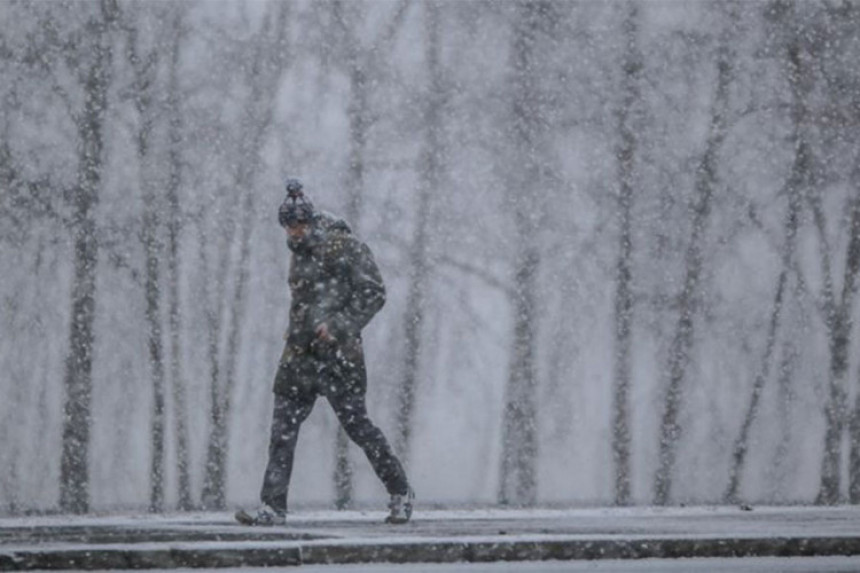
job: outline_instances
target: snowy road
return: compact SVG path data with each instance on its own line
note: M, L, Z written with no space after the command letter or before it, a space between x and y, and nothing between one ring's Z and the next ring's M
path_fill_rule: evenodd
M860 571L860 557L821 557L817 558L755 558L659 559L587 561L567 561L511 563L429 565L378 565L306 566L299 569L304 573L516 573L561 573L571 572L636 573L736 573L744 572L767 573L855 573ZM250 573L246 568L240 573Z
M285 527L249 528L236 525L228 514L184 514L169 516L57 517L0 519L0 569L132 569L173 570L185 568L278 567L301 565L304 571L371 572L489 573L567 571L860 571L860 507L762 507L749 512L733 508L658 508L641 507L556 510L502 510L420 511L408 526L383 525L381 512L296 512Z
M513 573L546 573L589 572L594 571L606 573L727 573L751 572L756 573L855 573L860 571L860 557L822 557L818 558L751 558L665 559L542 562L432 565L384 565L306 566L301 568L302 573ZM240 573L248 573L247 569Z
M799 558L727 558L570 561L525 562L476 564L468 563L442 564L406 564L318 565L278 568L238 568L217 570L221 573L272 573L276 571L302 573L569 573L587 572L616 573L853 573L860 571L860 557L822 557L812 558L803 557ZM192 569L174 570L152 570L148 573L175 573L179 571L194 573L199 570Z

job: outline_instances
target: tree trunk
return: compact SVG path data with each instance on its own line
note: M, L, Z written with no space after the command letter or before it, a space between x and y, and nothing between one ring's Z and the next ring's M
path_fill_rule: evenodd
M850 451L849 456L849 500L851 504L860 504L860 394L855 399L850 419L849 434ZM858 373L858 380L860 380L860 373Z
M780 433L780 437L769 472L773 486L773 503L780 502L784 491L792 440L793 426L791 418L791 411L794 394L792 387L794 382L795 370L797 366L798 352L794 341L788 337L783 341L777 379L778 400L777 404Z
M367 142L367 132L370 120L369 96L367 80L364 69L359 62L354 62L350 70L350 101L348 105L349 131L350 136L349 145L349 161L347 177L348 202L346 211L349 216L354 217L348 222L359 229L363 212L365 161Z
M626 505L630 502L631 488L630 450L631 446L629 390L631 374L631 331L633 306L632 287L632 239L631 235L634 171L636 140L634 128L631 124L634 105L640 100L639 85L642 63L637 44L638 24L638 4L629 1L626 5L628 11L623 24L626 47L623 65L624 72L622 89L623 99L618 114L618 125L620 141L617 152L619 184L618 200L619 252L616 265L615 321L614 377L612 421L612 446L615 475L615 504Z
M254 183L260 155L274 112L275 99L287 58L286 41L287 15L291 5L284 3L271 3L269 9L277 11L273 17L271 12L267 13L261 31L257 36L249 70L250 95L244 109L245 129L240 141L239 159L233 187L242 191L243 195L238 229L240 233L236 284L229 308L229 317L223 373L223 385L215 387L212 408L213 428L208 446L207 472L213 472L207 480L211 487L218 487L218 491L208 492L219 508L223 508L227 453L232 396L235 387L237 363L245 312L245 297L250 271L250 240L253 229L254 207Z
M838 503L841 495L841 450L846 429L847 405L846 379L849 363L849 352L853 323L852 316L857 274L860 267L860 187L857 187L851 200L850 211L850 237L848 242L841 300L828 305L833 311L828 321L830 338L829 344L831 357L830 364L830 380L828 400L825 410L826 424L824 450L822 458L821 483L816 503L830 505ZM860 495L860 488L851 495ZM851 459L852 464L856 461L860 466L860 460ZM856 448L852 444L852 452Z
M165 375L161 317L161 288L160 263L162 250L159 238L161 228L158 203L154 188L152 162L148 148L152 125L151 110L147 107L143 112L142 126L138 138L138 156L142 164L141 169L144 211L141 237L145 254L144 292L145 300L145 313L148 332L148 342L149 362L153 396L153 405L151 425L150 512L161 512L164 508L165 411Z
M349 445L350 441L343 427L339 426L336 433L335 450L335 464L334 481L336 497L335 498L335 507L339 510L345 510L352 508L353 498L353 473L351 464L349 458Z
M841 485L841 441L846 400L843 377L847 367L847 337L843 317L838 313L831 273L830 254L826 251L823 214L815 199L810 199L822 246L823 288L825 315L825 322L828 334L828 345L830 357L828 388L828 398L825 408L825 427L824 446L822 454L820 487L816 500L817 504L835 505L839 500Z
M89 510L88 465L91 419L92 366L94 346L94 328L96 293L96 270L98 259L98 247L94 212L98 202L104 158L104 127L107 104L107 92L110 81L111 53L109 30L117 6L109 0L102 0L99 15L87 23L88 34L93 43L92 58L84 85L84 110L77 119L78 143L78 174L72 202L74 243L69 350L65 365L65 384L66 392L63 423L60 489L60 509L65 512L85 513Z
M207 443L204 479L200 505L206 510L223 510L226 502L225 495L226 478L224 474L225 467L226 429L223 414L219 344L221 339L222 319L226 286L226 272L228 248L223 246L221 253L222 262L216 273L216 291L214 297L211 291L211 281L205 279L202 287L207 327L207 355L209 366L210 433ZM200 259L204 277L210 276L209 257L207 250L208 237L201 223L199 234L200 250ZM233 241L227 241L228 246Z
M332 7L334 19L339 23L347 55L347 62L350 85L350 97L347 109L349 124L349 160L346 178L347 201L345 214L349 223L356 232L360 232L365 188L364 180L367 139L367 133L370 122L369 88L361 49L351 27L345 21L344 7L342 2L333 2ZM349 447L350 441L344 429L338 425L335 441L335 468L333 479L335 490L335 507L341 510L351 508L353 501L353 472L349 457Z
M801 202L802 186L805 180L807 160L803 142L797 152L788 184L789 205L786 221L786 234L782 257L782 267L778 278L764 352L759 370L754 382L752 392L739 435L734 444L733 453L728 485L723 499L724 503L731 504L739 502L738 491L748 449L749 435L752 425L755 420L762 391L769 376L773 352L777 341L779 325L782 315L783 303L788 275L794 256Z
M406 6L404 2L399 3L395 10L395 16L377 37L375 45L367 49L356 36L357 22L348 20L344 2L336 0L331 5L332 18L336 26L336 35L340 38L334 42L339 46L339 57L344 63L350 83L350 97L347 109L349 124L349 162L346 180L347 198L346 213L347 219L354 229L360 229L365 190L366 150L369 130L372 122L370 96L372 87L369 83L387 62L383 56L386 52L384 44L390 44L401 25ZM343 428L338 428L336 437L334 482L336 507L344 510L352 505L352 471L349 459L349 440Z
M759 372L754 382L752 393L739 436L734 446L729 483L723 499L727 503L738 503L738 489L746 458L750 430L756 415L761 393L769 374L770 364L777 337L778 326L781 319L784 295L788 274L793 262L802 201L810 182L810 174L812 163L811 151L805 135L806 109L806 97L801 88L801 75L803 71L800 66L799 48L794 42L788 53L787 74L792 94L792 114L794 146L796 150L790 174L786 184L786 190L789 200L785 229L785 243L782 255L781 271L777 281L777 286L765 348Z
M723 34L718 52L716 89L711 114L709 132L706 147L696 172L695 195L691 237L685 257L685 276L682 289L678 299L680 311L669 353L668 364L669 382L661 424L659 450L658 468L655 478L655 505L666 505L670 498L677 448L681 435L679 419L682 399L693 342L696 308L703 263L704 236L716 180L717 156L725 137L728 92L733 66L728 29Z
M816 226L820 235L825 319L829 340L830 357L828 399L825 408L826 426L821 466L821 481L816 503L829 505L838 503L841 495L842 470L841 453L848 420L847 375L853 323L854 297L856 290L857 274L860 269L860 187L856 187L849 206L850 218L849 234L841 297L836 299L823 211L819 193L808 194ZM802 43L806 41L807 34L801 25L794 22L793 35L788 46L788 76L799 107L805 112L805 102L812 88L808 69L803 65L809 56ZM851 443L851 464L857 463L857 471L860 471L860 460L856 444ZM860 501L860 476L857 477L855 490L849 492L853 499ZM850 438L854 435L854 423L852 419ZM793 11L789 15L795 17Z
M89 508L88 477L88 464L91 418L92 361L94 337L93 326L95 315L95 272L98 255L98 249L92 212L97 201L97 187L99 183L101 166L92 165L99 171L86 176L86 181L77 188L74 200L75 213L74 246L74 281L72 289L70 348L65 367L66 398L64 407L61 472L60 507L63 512L86 513Z
M860 391L856 395L850 419L850 427L849 441L850 445L849 464L849 499L852 504L860 504ZM849 250L849 260L855 260L859 257L856 249L860 246L854 240L860 233L856 227L858 223L857 216L858 205L856 199L852 216L852 241L854 251ZM855 196L860 196L860 186L856 182L860 177L860 172L855 171L854 177L855 183ZM849 307L846 312L853 312ZM860 381L860 374L857 379Z
M410 456L411 434L421 348L422 329L424 321L424 305L426 284L428 272L426 256L427 235L426 230L428 215L427 211L429 190L423 187L419 192L419 209L410 257L411 263L408 292L404 317L404 359L401 384L398 389L396 421L395 449L404 465L408 466ZM427 183L420 183L422 187Z
M225 355L223 384L214 399L213 405L212 420L215 425L209 450L215 450L211 459L218 477L217 482L220 488L215 498L222 504L225 499L227 454L228 450L230 414L236 380L236 367L241 339L241 328L244 323L245 307L245 292L249 278L250 252L250 236L252 231L253 195L250 190L250 173L247 178L239 177L236 188L245 190L245 197L243 201L242 220L240 227L240 245L237 282L228 309L229 317ZM223 505L219 504L218 509L223 509Z
M850 446L849 461L849 499L851 504L860 504L860 392L857 392L850 418L849 427L849 442ZM856 155L855 158L855 165L850 177L849 184L854 186L855 196L860 195L860 169ZM846 11L840 17L849 19L849 21L855 20L858 14L857 5L846 2L841 8ZM857 221L852 217L852 239L858 235L858 230L853 226ZM849 249L849 260L856 259L859 255ZM860 371L858 371L858 384L860 384ZM847 310L850 314L854 309L848 308ZM854 208L858 207L855 202Z
M537 383L535 365L537 271L539 266L539 253L533 245L524 245L518 252L514 302L514 339L509 377L506 389L506 401L503 421L501 486L499 498L501 503L528 506L535 505L537 496L536 470L537 456L537 422L536 399Z
M160 227L152 184L145 182L144 209L142 236L146 258L145 271L145 282L146 320L148 327L148 345L153 395L153 415L151 424L150 511L155 512L164 511L165 406L164 367L160 301L161 294L160 281L160 257L161 251L157 238Z
M364 188L364 168L366 149L367 127L369 120L368 97L366 80L360 67L356 64L351 70L350 75L351 96L348 112L350 130L350 146L346 188L348 193L346 211L347 219L357 233L360 228L362 215ZM353 498L353 472L349 457L349 447L350 441L343 427L338 426L335 441L335 470L333 478L335 489L335 507L340 510L352 508Z
M513 316L514 327L508 379L506 389L502 434L502 453L499 498L500 503L533 506L537 499L536 469L538 456L537 427L537 383L535 352L538 324L537 304L540 255L537 220L541 217L541 186L546 183L540 150L545 122L541 115L535 70L538 61L535 52L538 37L548 26L549 3L541 2L518 2L513 35L512 64L513 81L512 92L512 145L518 159L525 162L523 172L510 176L511 186L508 190L508 203L514 215L517 251L514 263ZM529 201L522 201L523 195L529 196Z
M151 149L154 126L156 120L153 99L154 84L157 73L157 57L154 51L142 57L139 53L137 29L132 25L129 30L128 46L129 62L134 72L134 101L140 124L136 139L140 181L143 197L143 209L141 239L145 255L144 280L145 315L148 332L147 342L153 401L150 435L151 441L150 476L150 512L162 512L164 508L165 417L165 375L161 317L161 230L160 203L156 194L155 169Z
M411 434L420 358L426 289L429 271L428 254L429 227L432 214L432 196L439 191L443 158L442 125L442 106L445 95L439 62L440 55L439 26L439 4L433 0L425 4L427 12L425 53L430 84L424 111L424 146L419 168L418 203L416 214L416 224L410 250L410 269L406 311L404 315L405 346L404 350L403 379L399 392L395 447L407 467L411 456Z
M189 440L187 422L186 385L182 370L182 344L181 331L182 321L179 297L179 240L182 228L182 215L179 194L182 174L181 151L183 125L180 104L179 69L180 47L182 39L183 14L178 10L174 15L172 26L167 102L168 112L168 141L167 224L168 238L167 263L169 298L169 326L171 365L171 379L173 392L178 484L178 508L187 511L193 508L190 478Z

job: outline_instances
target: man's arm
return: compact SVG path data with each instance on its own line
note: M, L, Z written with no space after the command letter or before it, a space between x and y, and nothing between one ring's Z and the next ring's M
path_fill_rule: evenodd
M383 306L385 301L385 289L382 277L371 251L365 244L353 238L345 240L343 257L346 277L349 282L351 294L345 305L326 320L327 331L334 337L343 340L351 336L358 336L362 330Z

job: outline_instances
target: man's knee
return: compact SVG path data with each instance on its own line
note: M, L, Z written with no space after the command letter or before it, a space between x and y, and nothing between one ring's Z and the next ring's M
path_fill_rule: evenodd
M363 416L353 413L346 412L340 419L342 426L350 439L360 445L370 440L373 440L375 436L379 431L366 415Z
M300 399L293 400L286 397L276 395L276 406L274 411L272 427L272 443L288 443L296 440L301 425L308 416L312 403L307 403Z

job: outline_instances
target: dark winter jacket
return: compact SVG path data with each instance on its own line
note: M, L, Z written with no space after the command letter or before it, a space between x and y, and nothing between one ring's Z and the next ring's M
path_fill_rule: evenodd
M312 240L307 249L298 249L293 252L289 275L291 298L289 325L286 335L286 345L281 361L282 371L276 380L275 392L288 392L289 386L316 384L324 370L341 378L353 379L364 386L363 359L360 334L363 328L382 307L385 301L385 290L382 278L369 248L355 237L346 223L327 214L321 214L315 219ZM336 342L326 343L316 337L315 330L324 322Z

